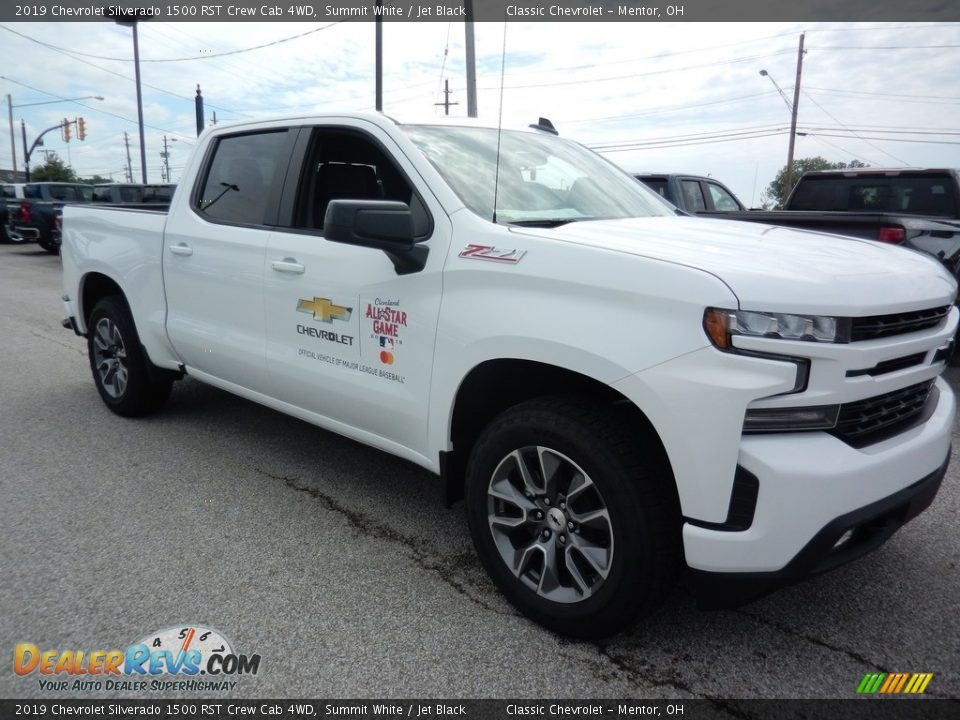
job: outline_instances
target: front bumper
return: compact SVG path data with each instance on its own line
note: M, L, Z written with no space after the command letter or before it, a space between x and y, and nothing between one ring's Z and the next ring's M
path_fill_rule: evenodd
M825 432L791 433L741 436L737 461L738 467L759 481L752 521L746 529L715 526L693 520L684 524L683 535L687 564L692 570L716 573L768 573L786 569L819 533L837 519L879 503L940 470L949 454L956 404L953 392L941 377L934 384L937 391L923 422L889 438L863 448L856 448Z
M717 609L737 606L813 575L828 571L863 556L880 546L901 527L929 507L937 493L947 470L950 454L939 468L911 485L882 499L837 517L825 525L784 568L771 572L745 573L728 573L689 569L689 576L692 589L700 607L706 609Z

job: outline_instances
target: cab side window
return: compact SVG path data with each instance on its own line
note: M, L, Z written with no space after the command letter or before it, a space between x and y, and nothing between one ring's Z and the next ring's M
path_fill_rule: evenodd
M209 163L203 185L195 202L195 210L210 221L256 225L265 224L268 205L275 183L282 182L287 165L287 130L282 130L223 137L218 140Z
M705 183L711 196L712 201L715 209L719 211L736 211L740 209L738 204L731 194L722 187L714 183Z
M701 187L699 182L695 180L685 180L681 182L681 188L688 211L698 212L707 210Z
M295 222L295 227L322 229L327 208L331 200L390 200L408 204L413 212L415 237L422 238L428 236L432 229L432 223L424 205L403 174L374 140L357 131L334 129L316 129L313 135L300 185Z

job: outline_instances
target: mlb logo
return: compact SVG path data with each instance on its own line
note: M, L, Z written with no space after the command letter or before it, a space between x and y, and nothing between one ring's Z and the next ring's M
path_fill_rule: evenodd
M392 338L385 336L380 336L379 339L380 343L380 347L385 348L394 348L394 341Z

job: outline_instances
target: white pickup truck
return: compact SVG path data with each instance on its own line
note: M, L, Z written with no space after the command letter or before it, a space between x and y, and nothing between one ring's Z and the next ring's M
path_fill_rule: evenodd
M93 379L106 406L124 416L157 410L184 374L416 463L442 476L450 502L463 497L476 551L498 587L523 613L557 631L585 637L613 633L656 605L683 570L704 606L736 604L850 560L875 548L931 503L947 470L955 397L941 378L958 323L955 282L937 262L919 253L883 244L734 221L679 217L633 178L544 124L504 131L465 124L405 125L375 114L335 114L217 126L200 137L167 212L70 206L64 212L63 278L66 324L87 338Z

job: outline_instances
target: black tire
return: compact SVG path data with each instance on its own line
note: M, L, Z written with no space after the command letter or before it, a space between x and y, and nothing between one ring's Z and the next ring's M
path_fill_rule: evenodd
M682 566L681 521L675 486L658 444L644 443L635 425L606 408L579 399L547 398L523 403L501 414L485 429L470 455L467 472L466 502L469 527L479 557L501 592L526 616L555 631L570 636L595 639L623 630L640 616L652 612L674 584ZM521 461L545 492L505 502L504 497L526 486L520 468ZM584 547L595 557L605 561L587 563ZM548 571L547 561L555 551L554 571ZM516 528L499 526L522 520ZM581 471L587 480L572 480Z
M151 380L151 375L148 371L149 361L143 348L126 302L119 296L111 296L102 299L94 306L87 323L88 357L97 389L106 406L118 415L129 417L141 416L155 411L161 407L170 395L172 380Z
M51 241L43 240L38 240L38 244L47 252L54 255L59 254L60 250L60 246L56 244Z

